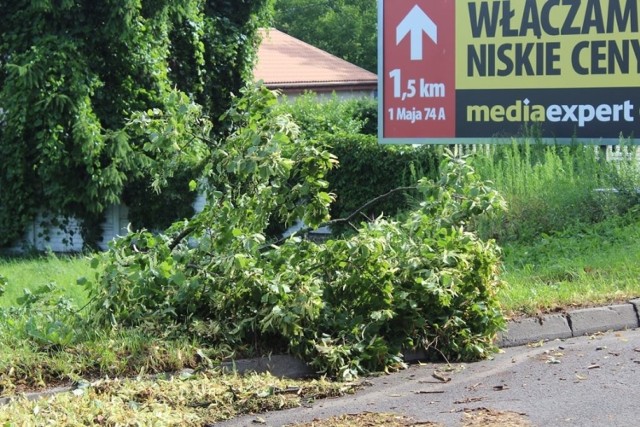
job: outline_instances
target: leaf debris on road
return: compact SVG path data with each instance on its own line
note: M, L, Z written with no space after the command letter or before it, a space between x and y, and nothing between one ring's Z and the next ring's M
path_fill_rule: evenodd
M432 376L442 382L447 383L451 381L451 378L443 375L437 371L434 371L432 375Z
M430 427L442 427L441 424L430 422L419 422L405 416L394 414L365 412L357 414L349 414L341 415L322 420L316 419L308 423L290 425L290 427L338 427L363 426L406 427L415 427L419 426Z
M486 408L465 409L462 427L531 427L532 425L530 421L526 418L527 414L507 411L498 411Z
M483 397L469 397L462 400L458 400L453 402L455 404L465 404L482 401L485 398Z

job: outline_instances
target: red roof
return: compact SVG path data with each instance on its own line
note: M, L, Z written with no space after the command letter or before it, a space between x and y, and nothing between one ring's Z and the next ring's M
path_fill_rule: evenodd
M254 72L255 79L264 81L267 87L275 89L308 89L321 90L360 89L373 90L377 85L377 75L366 70L275 29L261 30L262 41L258 50L258 59Z

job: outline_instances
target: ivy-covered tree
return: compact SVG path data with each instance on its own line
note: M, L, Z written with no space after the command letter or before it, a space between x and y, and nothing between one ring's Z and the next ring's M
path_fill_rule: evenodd
M39 209L82 219L86 231L85 242L96 242L103 211L108 204L118 202L127 184L146 175L150 164L157 161L167 162L169 171L184 159L193 168L197 158L177 154L191 151L199 140L186 139L187 132L176 132L174 140L148 138L137 132L133 112L172 115L171 126L181 127L181 116L188 114L197 102L213 120L227 109L232 92L237 92L251 72L256 44L256 28L269 16L270 0L0 0L0 109L0 157L4 165L0 170L0 247L19 237Z
M377 2L373 0L276 0L274 20L276 28L370 71L377 73Z

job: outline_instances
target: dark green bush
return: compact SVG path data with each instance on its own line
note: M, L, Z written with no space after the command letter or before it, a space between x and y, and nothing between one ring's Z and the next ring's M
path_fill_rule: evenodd
M378 135L378 101L375 99L362 98L352 102L352 116L363 123L360 133L367 135Z
M122 200L129 210L128 217L133 230L145 229L156 230L164 230L177 220L193 217L194 211L193 205L197 195L196 191L190 191L189 183L198 178L200 170L193 171L186 168L177 172L169 179L160 193L151 187L152 178L147 174L130 180L126 185L122 196Z
M376 136L342 133L335 135L324 134L322 141L338 159L339 165L327 175L330 190L336 195L336 200L331 208L331 215L335 218L344 217L374 198L386 193L395 188L414 185L421 177L435 178L438 174L438 165L443 152L440 148L432 146L399 146L379 145ZM394 215L409 208L410 202L406 193L398 193L374 205L362 213L369 219L383 215Z

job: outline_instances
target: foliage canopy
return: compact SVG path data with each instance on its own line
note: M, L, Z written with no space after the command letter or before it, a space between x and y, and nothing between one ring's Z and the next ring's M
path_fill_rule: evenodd
M141 135L131 131L129 122L135 112L161 112L175 117L174 126L179 127L182 115L194 107L191 102L199 104L206 115L216 118L227 109L232 91L237 92L251 72L256 44L256 28L268 18L269 0L230 1L226 0L112 0L108 1L70 0L0 1L3 16L0 25L0 155L5 166L0 172L0 247L18 237L39 209L82 219L86 228L100 224L105 206L119 201L123 190L131 179L148 174L150 166L157 161L184 162L180 168L190 169L198 159L180 155L191 143L184 132L174 132L174 144L160 145L153 135ZM85 234L85 241L96 241L98 236ZM216 131L224 133L224 126L218 126Z

